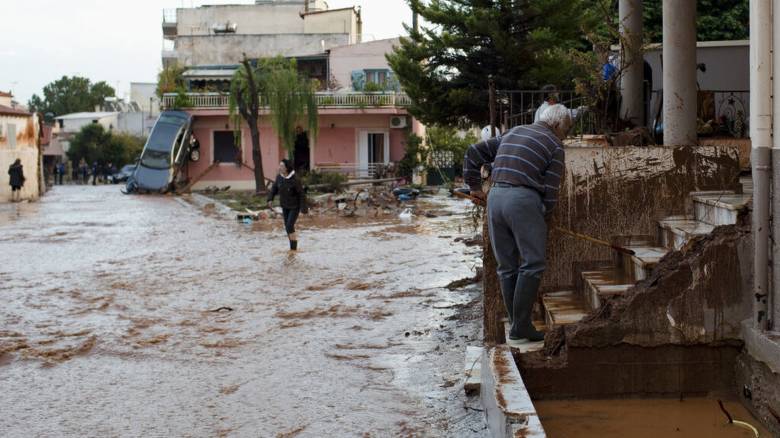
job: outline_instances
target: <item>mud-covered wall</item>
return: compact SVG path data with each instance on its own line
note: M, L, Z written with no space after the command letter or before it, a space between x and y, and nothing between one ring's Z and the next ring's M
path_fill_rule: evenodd
M736 392L742 396L742 401L774 436L780 436L780 374L775 373L764 363L757 360L745 352L736 358Z
M617 235L655 235L657 220L666 216L685 213L688 194L693 191L733 189L738 185L740 155L739 148L734 146L708 146L704 147L570 147L566 149L566 173L557 209L552 220L547 249L548 266L543 285L546 290L559 290L570 287L573 283L571 272L573 262L603 260L612 258L609 250L570 237L554 230L555 225L606 240Z
M656 267L650 276L628 291L624 297L609 302L595 314L578 324L569 326L548 341L548 349L558 350L564 345L568 347L598 348L624 344L652 347L667 345L686 345L709 344L742 340L741 322L752 315L752 241L749 225L730 225L716 228L710 235L697 238L684 250L668 254Z

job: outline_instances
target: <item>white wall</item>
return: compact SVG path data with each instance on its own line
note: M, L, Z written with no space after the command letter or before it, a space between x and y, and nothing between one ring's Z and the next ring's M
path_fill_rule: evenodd
M736 90L750 91L749 76L749 41L728 41L726 42L699 42L697 49L697 64L702 63L706 64L706 72L697 71L697 81L701 90L713 90L717 91ZM663 90L662 74L663 70L660 47L653 47L646 50L644 57L653 70L653 90ZM648 123L652 122L659 104L657 92L652 98ZM744 100L745 113L746 121L749 117L749 104L748 93L737 95ZM716 99L720 96L716 95Z
M8 171L9 166L17 159L21 159L26 179L21 195L22 199L37 199L39 191L39 180L37 176L39 155L37 147L38 127L37 117L33 116L20 117L0 115L0 124L3 130L0 139L0 202L10 201L11 193ZM14 125L16 129L16 146L10 147L7 125Z
M151 111L155 113L158 112L159 104L159 100L156 94L157 83L148 83L132 82L130 85L130 102L135 102L140 106L142 111L148 112ZM150 99L152 99L152 103L150 108Z
M330 63L331 73L338 82L344 88L351 88L351 72L355 70L372 69L390 69L384 54L391 52L394 46L400 45L398 38L387 39L351 45L336 47L330 50Z
M85 117L83 118L63 119L63 123L62 132L71 133L75 133L80 131L85 126L92 123L97 117ZM97 118L99 124L101 124L106 130L115 129L118 125L118 117L119 113L114 114ZM58 119L56 123L60 123Z

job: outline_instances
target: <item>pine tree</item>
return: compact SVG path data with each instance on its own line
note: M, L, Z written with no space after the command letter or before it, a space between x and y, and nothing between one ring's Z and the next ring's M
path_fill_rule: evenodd
M493 76L498 90L537 89L548 82L563 88L571 87L572 70L563 60L562 54L573 49L587 49L588 43L584 40L582 28L586 17L587 0L432 0L426 5L420 0L408 0L409 4L428 24L421 30L408 29L410 34L387 58L403 87L413 101L410 112L424 123L452 125L463 122L483 124L488 121L488 78Z

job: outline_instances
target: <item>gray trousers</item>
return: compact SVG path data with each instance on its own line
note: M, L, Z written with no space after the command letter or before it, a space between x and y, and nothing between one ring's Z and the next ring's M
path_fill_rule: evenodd
M505 280L518 275L539 279L546 267L545 258L547 227L544 216L544 208L540 193L527 187L510 187L496 186L490 189L488 197L488 215L490 239L498 266L497 271L500 280Z

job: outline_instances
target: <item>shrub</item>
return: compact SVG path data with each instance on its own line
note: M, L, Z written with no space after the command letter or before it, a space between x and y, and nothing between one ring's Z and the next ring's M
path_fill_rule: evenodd
M327 192L339 192L343 190L343 186L348 180L347 176L336 172L324 172L315 170L311 170L303 179L303 184L308 187L317 186L318 191Z

